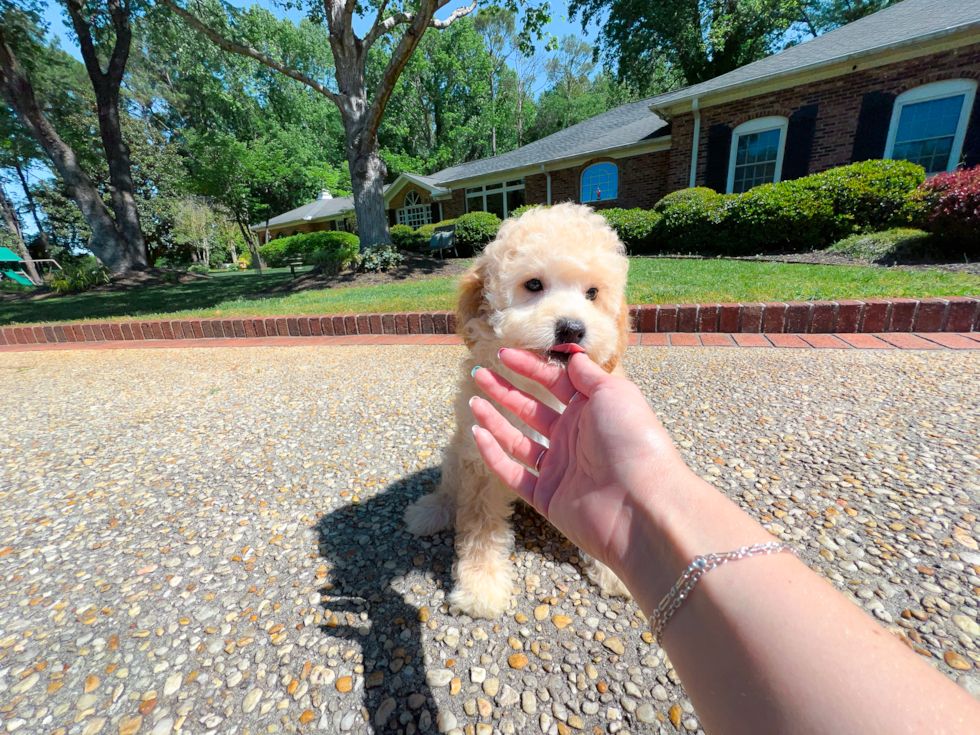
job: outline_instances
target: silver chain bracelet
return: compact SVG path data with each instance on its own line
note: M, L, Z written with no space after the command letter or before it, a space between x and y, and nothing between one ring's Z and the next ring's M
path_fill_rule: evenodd
M701 578L709 571L728 562L756 556L785 552L798 556L796 549L787 544L779 542L772 542L739 548L733 552L716 553L695 557L691 564L686 568L670 591L659 604L651 619L651 628L654 639L660 644L662 633L667 623L681 606Z

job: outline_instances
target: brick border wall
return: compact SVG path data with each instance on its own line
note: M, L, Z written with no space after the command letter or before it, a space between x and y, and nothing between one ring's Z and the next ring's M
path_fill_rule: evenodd
M980 332L980 297L951 297L947 298L846 300L831 302L720 303L644 305L630 307L634 331L642 333L736 333L803 334ZM120 341L380 335L443 335L456 333L456 317L452 311L427 312L161 320L142 320L0 327L0 345Z

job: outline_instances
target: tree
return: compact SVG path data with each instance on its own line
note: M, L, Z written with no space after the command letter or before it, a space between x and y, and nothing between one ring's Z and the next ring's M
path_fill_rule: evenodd
M809 31L813 36L854 21L895 4L901 0L801 0L801 16Z
M619 78L637 82L630 70L634 67L651 72L660 56L678 70L687 84L695 84L713 78L768 55L777 49L787 30L801 19L802 0L570 0L569 9L572 16L579 15L584 26L593 21L602 21L599 36L601 53L618 67ZM640 83L638 87L644 89L648 84Z
M14 245L15 251L25 261L25 267L31 280L36 284L41 283L37 270L27 248L19 218L15 208L6 193L4 182L0 179L0 215L7 231L13 237L5 238Z
M335 87L260 50L245 36L240 41L229 37L243 30L234 23L237 13L229 7L222 16L205 21L172 0L158 1L224 50L253 58L270 67L305 84L334 103L339 108L345 132L346 155L350 172L356 214L362 248L377 243L390 243L383 197L386 168L380 153L378 133L387 105L401 75L428 29L444 30L476 9L477 0L452 12L445 21L434 17L450 0L419 0L418 4L405 3L404 7L389 9L389 0L363 5L354 0L323 0L322 4L309 0L305 5L312 21L326 23L333 58ZM381 39L391 39L391 54L378 82L370 96L366 83L368 60L373 47ZM353 18L370 8L375 11L374 22L362 38L353 31ZM526 10L527 26L536 30L548 19L547 11L542 6ZM516 9L517 0L508 0Z
M489 63L486 71L490 106L491 155L497 155L497 133L499 118L499 100L502 84L501 76L514 50L510 41L515 35L515 22L514 13L502 8L491 6L479 12L475 19L475 28L483 39Z
M4 0L0 10L0 94L44 151L65 183L68 195L77 203L92 232L91 249L114 273L147 266L146 250L135 201L128 145L122 135L119 110L119 97L132 35L128 0L106 0L107 21L101 5L83 8L79 0L66 0L66 8L72 20L95 97L100 135L109 172L111 213L94 181L73 148L59 133L39 103L30 74L30 67L43 59L42 35L37 14L17 7ZM112 39L112 44L95 41L94 36ZM108 59L106 69L102 70L100 56Z

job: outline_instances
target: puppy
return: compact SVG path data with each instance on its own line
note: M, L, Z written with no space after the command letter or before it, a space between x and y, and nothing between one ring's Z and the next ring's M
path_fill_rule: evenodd
M514 539L509 519L516 496L491 473L479 455L472 433L473 418L468 403L472 395L483 395L470 374L475 365L491 369L556 410L563 408L544 387L505 368L496 357L501 348L520 348L566 363L571 354L554 350L558 345L578 344L607 372L617 371L628 340L629 315L624 293L628 268L624 247L605 219L586 206L567 203L548 208L536 208L503 223L497 236L462 278L456 325L469 350L455 406L458 429L443 457L441 488L406 509L408 531L418 536L430 535L455 523L457 559L453 571L457 584L448 601L472 617L493 618L509 608L515 571L510 559ZM588 575L607 593L626 596L629 592L608 568L592 560ZM495 406L514 426L545 445L547 441L499 405Z

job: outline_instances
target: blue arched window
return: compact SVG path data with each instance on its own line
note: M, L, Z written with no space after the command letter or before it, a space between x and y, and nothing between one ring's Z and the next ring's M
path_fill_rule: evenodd
M581 183L581 202L605 201L618 198L618 170L615 164L608 162L603 162L589 166L583 171Z

